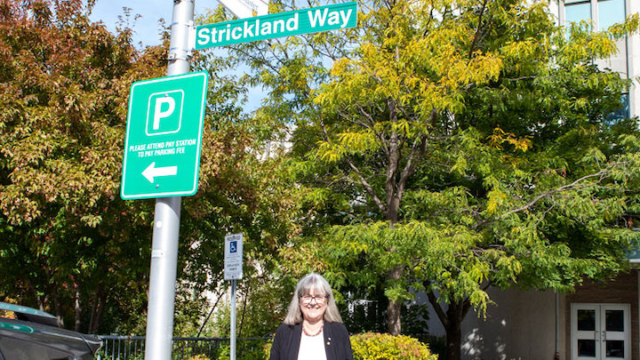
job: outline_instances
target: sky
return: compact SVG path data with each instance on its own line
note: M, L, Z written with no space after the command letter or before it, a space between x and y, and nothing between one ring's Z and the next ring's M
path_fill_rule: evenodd
M134 35L134 44L138 45L141 41L143 47L157 45L160 43L160 26L158 22L163 17L166 25L170 24L172 18L173 4L173 0L97 0L91 16L91 20L104 22L108 29L113 32L115 31L119 16L125 17L123 8L131 8L131 22L136 14L142 15L133 25ZM216 8L219 4L216 0L196 0L194 14L196 16L205 14L208 9Z
M97 0L90 17L95 22L102 21L111 32L115 32L116 27L120 17L124 17L125 12L122 8L130 8L131 22L137 13L141 17L136 20L134 24L130 24L134 32L133 37L134 45L139 48L143 48L147 46L160 45L160 27L159 20L163 18L167 27L171 23L173 8L173 0ZM265 96L264 92L258 88L250 88L248 96L249 101L244 107L245 112L250 112L256 110ZM206 14L208 9L214 9L220 5L216 0L195 0L194 17Z

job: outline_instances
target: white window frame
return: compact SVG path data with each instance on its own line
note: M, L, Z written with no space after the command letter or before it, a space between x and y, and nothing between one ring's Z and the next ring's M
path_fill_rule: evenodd
M630 304L592 303L571 303L571 360L631 360L631 308ZM624 318L624 332L607 332L604 328L606 310L622 310ZM595 321L596 325L595 331L577 331L577 314L578 310L594 310L596 313ZM577 346L578 339L582 339L595 340L596 348L596 357L578 357ZM605 345L607 340L613 340L624 341L624 358L607 358Z
M600 0L566 0L561 2L560 11L560 24L565 25L566 23L566 14L565 9L566 5L576 4L581 3L589 3L591 12L591 21L595 31L599 31L604 29L600 29L599 13L598 8ZM625 11L624 18L629 14L629 0L624 0L624 7Z

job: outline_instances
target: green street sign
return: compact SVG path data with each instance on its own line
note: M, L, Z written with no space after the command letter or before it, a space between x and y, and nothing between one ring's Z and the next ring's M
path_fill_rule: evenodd
M196 27L195 50L208 48L295 35L356 27L357 23L357 2L349 2L293 11L225 22L204 25Z
M197 191L201 146L208 79L208 73L203 71L136 82L131 86L123 164L121 195L124 200L194 195Z

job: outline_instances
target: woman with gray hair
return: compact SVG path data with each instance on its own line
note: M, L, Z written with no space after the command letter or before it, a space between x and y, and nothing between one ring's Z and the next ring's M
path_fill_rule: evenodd
M348 332L342 321L329 283L320 274L312 273L299 280L283 324L277 330L270 354L270 360L352 360L353 356Z

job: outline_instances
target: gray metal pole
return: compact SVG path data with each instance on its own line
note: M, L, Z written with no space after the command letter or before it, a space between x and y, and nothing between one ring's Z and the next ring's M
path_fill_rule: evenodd
M177 269L178 242L180 219L181 197L156 199L152 252L148 312L147 319L145 360L171 360L174 311L176 273Z
M193 26L194 14L194 0L174 0L173 17L171 27L171 33L169 59L167 75L178 75L190 72L190 64L191 50L189 47L189 34L190 30Z
M172 349L175 291L181 206L181 197L172 197L156 199L152 248L149 300L146 335L145 360L170 360ZM174 0L169 58L167 75L178 75L190 72L190 51L188 43L189 29L193 24L194 12L194 0Z
M236 284L237 280L233 279L231 282L231 318L230 351L230 360L236 360Z

